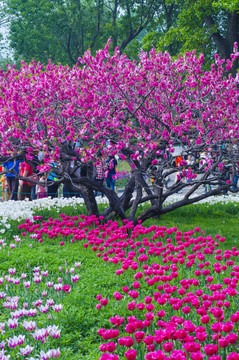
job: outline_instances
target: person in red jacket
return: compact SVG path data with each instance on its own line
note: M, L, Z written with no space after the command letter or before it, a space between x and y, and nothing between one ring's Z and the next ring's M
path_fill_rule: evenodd
M179 163L184 159L180 156L178 156L175 160L176 167L177 167L181 164Z
M20 180L19 192L18 196L18 200L25 200L27 197L31 202L31 186L29 186L27 181L23 180ZM22 164L21 162L20 176L27 177L31 176L33 174L33 170L31 166L25 162L23 162Z

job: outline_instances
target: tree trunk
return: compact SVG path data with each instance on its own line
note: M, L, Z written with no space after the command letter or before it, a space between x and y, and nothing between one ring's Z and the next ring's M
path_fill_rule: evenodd
M178 201L172 204L170 204L164 207L160 206L152 206L144 211L139 215L137 219L134 220L134 223L137 224L139 219L143 222L148 219L155 216L160 216L167 213L172 212L172 211L184 206L191 204L196 203L199 201L207 198L214 195L218 195L219 193L225 189L228 189L228 185L224 185L222 186L217 188L206 193L201 194L195 197L190 199L186 197L185 197Z
M81 186L80 192L83 197L87 210L89 216L94 215L95 215L98 217L99 217L99 213L97 204L95 198L93 190L90 189L85 187L86 186Z
M213 30L212 34L212 38L218 49L222 58L226 59L230 59L230 55L231 55L233 51L233 47L235 42L239 42L239 15L236 11L232 13L228 13L228 28L227 33L225 39L220 33L219 29L215 30ZM215 25L215 23L212 16L210 15L205 15L204 17L204 21L206 25L209 29L214 29ZM235 78L237 70L238 64L238 58L234 63L232 69L230 71Z
M131 222L135 217L135 215L140 201L142 197L142 188L138 180L138 173L136 176L136 197L134 201L133 199L133 202L128 218Z
M131 178L127 184L125 188L124 192L121 198L120 198L122 206L125 212L129 207L129 204L133 195L133 194L135 187L135 179L133 178Z

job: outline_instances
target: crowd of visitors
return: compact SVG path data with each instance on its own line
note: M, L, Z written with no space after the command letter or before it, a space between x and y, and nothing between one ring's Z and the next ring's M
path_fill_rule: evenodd
M27 162L19 160L14 161L10 160L3 164L1 170L5 172L0 179L2 186L2 201L10 200L29 200L40 199L46 197L57 198L60 183L57 173L59 172L53 168L59 168L58 164L51 163L51 171L48 173L40 173L36 170L37 166L34 170ZM207 151L193 155L190 154L185 156L181 154L172 158L171 166L178 170L175 173L175 185L183 181L192 182L189 175L188 177L182 174L182 165L187 164L187 172L190 171L190 166L196 170L206 166L213 155L213 152ZM93 177L96 183L103 186L105 182L107 187L115 191L115 183L118 161L114 155L110 155L107 159L103 157L101 152L99 152L94 166ZM233 180L229 168L225 166L221 169L218 186L229 179L232 184L232 189L236 188L239 177L239 166ZM157 193L157 170L158 166L152 165L148 175L151 179L154 192ZM63 197L80 197L79 191L75 191L69 185L63 184L62 188L63 192ZM87 164L80 164L78 169L74 171L74 175L87 176ZM44 154L39 152L34 154L34 158L40 163L44 160ZM213 190L209 181L205 182L204 193ZM99 195L104 196L103 192L99 193L95 191L95 196ZM38 183L29 182L29 177L33 180L37 180ZM71 168L75 167L74 161ZM160 162L160 158L158 158L158 165ZM225 195L228 190L224 190ZM213 177L213 173L209 176ZM16 152L11 155L16 155ZM19 181L19 176L22 177Z
M174 161L174 165L177 169L182 163L192 166L196 171L208 166L208 164L212 158L213 152L208 151L204 151L204 152L196 154L196 158L191 155L185 156L178 156ZM208 180L212 179L215 175L218 180L218 186L221 186L223 182L229 181L233 184L232 188L234 191L238 181L239 175L239 162L237 165L237 170L235 174L234 178L232 178L232 174L231 167L226 164L226 162L221 168L217 167L209 176L207 179ZM182 174L179 170L175 176L175 184L179 183L182 179ZM208 192L212 190L212 185L208 181L204 186L204 193ZM228 191L223 189L223 195L226 195ZM188 179L185 181L189 182L192 180ZM186 170L189 171L190 167Z
M187 153L187 148L183 152L183 148L179 146L173 155L167 150L162 151L155 161L155 164L151 165L148 176L151 177L153 190L155 194L159 194L160 184L157 180L157 173L160 173L161 169L161 163L162 163L166 173L170 168L175 169L171 176L164 181L164 185L168 188L174 186L175 191L178 193L182 193L182 187L174 185L179 185L183 183L191 183L195 180L202 181L204 189L202 190L205 193L209 192L217 187L220 187L226 183L231 185L232 190L236 189L239 177L239 162L232 165L232 162L228 159L232 159L233 149L229 148L224 145L220 146L215 145L210 148L210 146L202 152ZM219 154L221 159L217 166L211 166L217 161ZM223 189L220 194L227 195L229 189ZM205 172L208 171L207 177L205 177ZM232 171L233 166L237 167Z
M28 163L22 160L14 161L8 161L0 166L0 171L5 172L0 179L2 186L2 201L11 200L26 200L24 199L33 200L48 197L54 198L58 197L58 191L60 184L58 175L54 172L54 168L58 165L51 163L52 170L48 173L39 173L37 169L33 169ZM95 174L94 178L96 182L103 185L106 181L106 186L115 191L115 177L117 169L117 161L114 155L110 156L106 161L102 160L102 154L98 153L98 158L94 166L95 170ZM67 185L63 184L63 197L69 198L74 196L76 197L80 197L79 192L73 190ZM81 176L87 176L86 165L82 163L79 169ZM41 162L43 159L42 154L37 153L34 157ZM27 181L31 179L37 181L38 183ZM19 180L19 176L26 178ZM12 156L17 155L14 152ZM103 192L100 196L104 196ZM96 192L95 195L99 195Z

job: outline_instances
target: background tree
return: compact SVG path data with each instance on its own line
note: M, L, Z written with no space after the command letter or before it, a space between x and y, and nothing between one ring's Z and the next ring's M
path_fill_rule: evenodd
M163 0L157 5L159 5L154 17L150 24L150 27L148 27L146 35L143 37L141 45L143 49L149 51L154 46L162 51L167 51L173 56L179 53L183 43L183 39L175 32L175 34L169 37L169 32L171 32L173 27L177 27L178 17L182 8L178 2L172 1Z
M151 48L153 43L161 51L167 50L173 55L180 52L182 54L188 51L197 50L198 53L202 52L205 56L207 64L210 64L216 52L224 59L228 59L233 49L234 42L239 42L239 5L238 1L231 1L195 0L178 1L172 0L166 0L164 6L166 15L165 19L170 19L164 22L163 28L160 21L156 21L153 31L146 36L144 40L145 46ZM235 76L238 65L238 61L235 61L232 71Z
M6 2L5 2L1 0L0 3L0 27L1 27L7 24L8 20L8 18L6 14Z
M2 42L3 38L3 34L8 23L9 19L6 13L6 2L2 1L0 1L0 47L1 51L0 56L0 64L4 59L4 52L5 44Z
M10 32L11 45L15 52L15 57L24 59L24 61L28 62L34 59L46 64L49 58L54 62L59 62L70 65L74 64L78 61L78 57L83 55L86 50L90 49L94 52L102 47L106 42L109 37L112 37L113 48L118 45L122 52L150 23L156 12L158 4L158 0L136 1L114 0L69 0L65 1L61 0L28 0L24 1L14 0L9 0L7 4L8 6L8 12L12 17Z
M172 56L189 51L196 50L198 54L204 53L205 57L204 67L210 66L215 53L226 59L230 57L234 42L239 40L239 8L238 1L233 1L229 3L225 1L201 0L138 0L134 1L128 0L40 0L8 0L7 5L7 13L11 15L10 37L11 45L14 50L16 59L23 59L28 62L34 59L46 64L49 58L55 63L60 62L71 66L77 63L78 57L82 57L85 51L90 48L93 53L103 47L109 37L112 39L111 51L118 45L121 53L127 53L131 58L138 59L138 54L141 48L148 51L154 46L161 51L167 50ZM238 64L236 60L231 71L235 75Z
M238 80L229 75L227 78L223 75L232 68L233 64L230 60L224 61L218 56L210 71L202 71L204 59L202 54L198 59L193 52L173 60L169 54L156 53L154 49L149 53L141 53L140 64L130 60L116 49L114 55L109 56L109 41L106 48L98 52L94 58L88 50L81 62L82 68L78 66L71 68L49 63L44 71L42 64L34 62L28 65L24 63L19 71L11 67L5 75L2 70L0 77L1 92L0 101L0 143L1 163L9 159L8 151L17 150L21 153L14 158L23 158L34 166L40 165L33 162L33 152L38 149L45 152L44 163L41 167L41 171L50 171L52 162L58 162L59 166L53 170L58 173L60 181L83 195L89 214L99 214L93 190L104 192L109 201L109 208L102 214L107 218L115 215L135 221L142 220L174 210L225 190L238 191L238 187L233 187L231 182L238 170L239 154L238 139L239 135L238 106L239 91L237 87ZM94 182L93 164L100 149L103 157L113 154L119 154L120 158L128 163L131 168L130 178L122 196L118 196L114 191ZM177 199L169 205L165 205L165 201L172 195L184 189L183 199ZM208 184L214 186L209 192L201 194L196 193L199 188ZM175 166L176 148L180 144L182 160ZM142 203L148 204L142 213L138 215L139 208ZM239 55L237 48L230 58L235 61ZM79 175L76 169L86 167L86 173ZM148 185L147 178L155 180L153 189ZM177 175L177 181L169 183L168 178ZM80 148L74 149L75 142L81 142ZM184 155L191 156L190 163L186 162ZM106 147L108 141L110 146Z

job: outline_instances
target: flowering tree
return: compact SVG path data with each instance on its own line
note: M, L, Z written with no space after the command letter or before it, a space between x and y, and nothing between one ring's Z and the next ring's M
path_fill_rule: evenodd
M99 215L93 190L102 191L109 200L109 208L102 213L106 218L115 215L135 221L142 220L165 213L228 189L232 191L237 191L230 182L236 174L239 157L238 138L239 134L237 81L229 73L233 62L239 55L236 45L230 60L225 61L216 56L210 71L204 72L202 68L204 59L202 54L198 59L193 52L173 60L168 53L156 53L154 49L148 54L141 53L139 63L130 60L116 49L113 57L108 54L109 41L104 50L100 50L94 58L88 51L75 67L71 68L49 63L45 68L39 63L23 64L19 72L13 67L8 69L7 73L0 72L1 95L0 100L0 141L1 161L5 161L9 158L8 151L19 150L14 159L22 157L33 166L38 166L41 172L50 170L52 161L60 165L53 170L59 174L59 181L80 192L84 199L89 213ZM93 176L93 165L100 149L102 156L118 154L120 158L128 163L131 169L130 179L121 196L95 182ZM166 199L173 194L184 189L184 197L169 205L164 205ZM37 149L45 152L44 164L40 165L34 162L33 155ZM212 190L204 194L195 195L200 185L213 184ZM182 160L175 166L176 146L180 146ZM147 202L149 204L142 213L136 215L139 205ZM154 178L153 191L148 184L147 178ZM76 170L84 164L86 172L80 174ZM169 181L169 177L176 176L177 182ZM80 147L71 146L76 142L80 143ZM226 174L226 169L230 174L230 179Z

